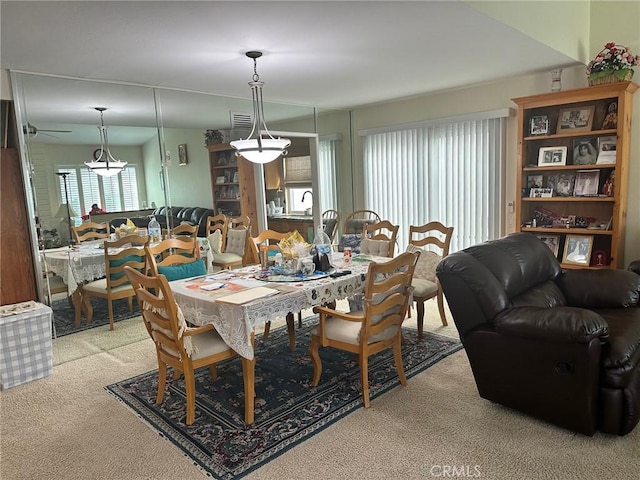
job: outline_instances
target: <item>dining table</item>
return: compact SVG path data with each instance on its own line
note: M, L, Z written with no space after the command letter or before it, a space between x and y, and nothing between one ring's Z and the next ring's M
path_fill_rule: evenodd
M72 247L63 247L43 250L42 254L47 268L61 278L68 288L68 295L72 300L74 306L75 324L79 325L81 321L82 309L82 284L107 276L104 252L104 239L95 241L88 241Z
M223 340L242 357L246 391L254 392L255 372L255 360L253 338L255 327L288 316L295 312L347 298L364 290L370 262L385 262L390 258L355 254L349 263L345 263L342 253L333 253L331 257L332 271L325 273L316 271L311 275L293 274L263 273L260 265L252 265L232 270L226 270L202 276L173 281L169 283L176 302L188 322L197 326L213 324ZM253 399L250 395L245 397L251 412L249 418L253 421Z

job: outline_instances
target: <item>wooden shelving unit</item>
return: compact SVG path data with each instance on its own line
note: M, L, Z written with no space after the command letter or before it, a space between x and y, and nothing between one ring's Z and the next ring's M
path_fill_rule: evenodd
M631 82L619 82L610 84L512 99L518 105L518 165L516 209L516 231L527 231L557 242L558 249L557 256L562 261L567 244L575 245L573 235L588 236L591 247L584 265L562 262L563 268L622 268L625 229L632 108L632 96L639 86ZM598 177L598 185L594 196L575 196L574 186L569 196L559 196L557 188L551 197L530 197L530 179L542 179L542 188L553 187L553 180L563 175L564 179L576 178L580 170ZM580 164L574 163L578 145L587 142L597 146L595 162L605 144L615 137L615 148L612 163ZM566 149L567 153L562 165L554 165L549 162L538 164L540 148ZM613 128L603 122L613 102L617 107L617 126ZM590 112L585 126L584 115L575 123L570 122L572 112ZM614 186L612 192L608 185Z

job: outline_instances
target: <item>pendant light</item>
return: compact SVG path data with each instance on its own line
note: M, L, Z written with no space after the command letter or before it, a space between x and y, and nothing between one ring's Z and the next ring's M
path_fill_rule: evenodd
M257 58L262 57L262 52L256 51L247 51L246 56L254 60L254 73L251 82L248 83L251 88L253 105L253 119L252 130L247 138L230 142L230 144L236 151L236 155L241 156L254 163L258 163L262 164L270 162L276 159L281 155L287 155L286 148L291 145L291 140L284 138L274 138L270 133L265 123L263 107L262 87L265 83L260 81L257 72Z
M103 112L108 109L104 107L94 107L100 113L101 125L96 127L99 129L101 147L94 152L94 160L83 162L91 170L97 174L103 176L113 176L119 174L127 164L127 162L116 159L111 153L109 149L107 133L108 127L104 126Z

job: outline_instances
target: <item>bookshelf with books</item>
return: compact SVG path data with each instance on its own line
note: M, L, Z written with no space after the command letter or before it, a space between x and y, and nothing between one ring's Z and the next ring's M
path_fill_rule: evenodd
M516 207L516 230L532 232L544 240L552 249L564 268L622 268L628 181L628 173L632 110L632 96L639 86L631 81L608 84L512 99L518 105L518 165ZM577 262L575 251L579 248L581 253Z
M228 143L208 144L209 158L214 210L216 214L223 214L233 218L244 214L250 217L252 226L257 225L257 217L255 183L253 164L242 157L237 157L233 148Z

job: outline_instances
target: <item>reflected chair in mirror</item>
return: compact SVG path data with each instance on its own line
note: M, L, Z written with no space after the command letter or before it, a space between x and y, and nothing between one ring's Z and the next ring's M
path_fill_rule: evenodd
M394 257L397 236L399 227L386 220L377 223L364 224L362 232L362 238L359 253L390 258Z
M356 355L361 374L361 380L364 408L370 407L368 375L368 357L388 348L393 348L395 364L401 385L407 384L402 361L401 344L402 324L406 315L411 294L411 282L417 258L416 254L405 252L387 262L381 263L372 262L368 269L364 294L363 311L341 312L325 306L314 307L314 311L319 314L319 324L312 329L312 337L308 352L312 360L314 371L311 385L315 387L319 384L322 371L322 365L319 353L319 347L331 347L350 352Z
M124 272L124 267L129 266L144 273L147 267L144 248L149 242L149 236L130 235L114 241L104 241L104 248L106 277L81 285L81 292L83 309L87 314L87 324L92 322L93 311L90 301L92 297L106 298L108 306L109 327L112 331L114 327L113 306L113 301L126 298L129 304L129 312L133 309L133 298L135 294Z
M103 239L108 239L110 236L110 226L109 222L99 223L89 221L85 222L78 226L72 226L71 229L76 243L81 243L87 241Z
M148 269L152 275L164 274L169 281L206 274L206 267L204 263L200 258L200 253L198 244L196 238L192 237L182 237L178 238L172 238L164 240L154 245L146 245L145 250Z
M211 225L211 234L208 238L212 255L212 266L222 269L229 269L242 266L251 263L250 236L251 219L247 216L233 218L225 217L225 223L221 224L221 219L217 219L215 224ZM209 217L210 220L221 216L214 217ZM219 235L215 232L220 231Z
M175 380L181 372L184 376L186 392L186 425L192 425L195 420L195 370L201 367L208 366L213 381L217 378L217 363L232 358L238 355L222 339L212 324L196 327L188 326L181 311L176 303L165 275L147 276L127 266L125 272L135 292L145 326L156 347L158 367L158 387L156 401L158 405L163 402L167 377L167 366L173 367ZM245 399L244 417L247 424L253 423L253 414L254 390L248 391L248 379L252 372L252 360L242 359Z
M221 240L224 240L227 228L228 222L228 217L222 213L218 215L212 216L207 217L206 230L206 234L207 238L216 231L220 231L222 235Z
M418 319L417 317L418 338L422 338L423 334L424 313L425 301L436 297L440 316L443 327L448 325L445 313L443 292L436 275L436 267L441 260L448 255L454 227L448 227L437 221L419 226L411 225L409 229L409 244L406 251L420 253L413 279L413 299L416 304Z
M251 237L252 263L261 264L260 247L265 244L268 252L279 252L280 250L279 246L277 245L281 240L290 236L292 232L278 232L271 230L263 230L257 237ZM288 313L286 319L291 352L295 350L295 336L294 317L292 313ZM267 339L269 335L270 331L271 322L266 322L264 328L263 338Z
M328 209L330 210L325 210L322 214L322 220L324 227L324 232L329 238L332 244L333 244L338 229L340 217L339 212L336 210Z
M165 234L165 238L190 237L196 238L198 230L198 225L192 225L188 223L183 223L179 225L168 231L168 235Z
M380 217L376 212L369 210L357 210L348 215L345 219L343 223L338 250L343 251L345 247L351 247L354 253L360 253L360 246L362 238L362 232L365 224L377 223L381 221Z

